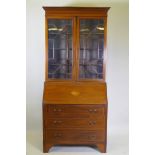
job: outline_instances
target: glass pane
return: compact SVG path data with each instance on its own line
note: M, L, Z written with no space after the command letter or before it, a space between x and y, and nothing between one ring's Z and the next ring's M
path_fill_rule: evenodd
M79 59L80 65L80 69L79 78L84 79L102 79L103 77L103 61L104 43L104 23L102 19L81 19L80 22L80 61Z
M72 76L72 20L60 19L49 19L48 22L48 78L55 79L70 79Z

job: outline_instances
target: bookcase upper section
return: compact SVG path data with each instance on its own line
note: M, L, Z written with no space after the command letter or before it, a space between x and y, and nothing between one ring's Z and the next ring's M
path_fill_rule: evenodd
M107 13L110 7L103 7L97 8L89 7L43 7L45 11L45 29L46 35L45 39L46 45L46 70L45 74L46 78L46 81L98 81L105 82L106 66L106 58L107 48L106 50L107 42Z

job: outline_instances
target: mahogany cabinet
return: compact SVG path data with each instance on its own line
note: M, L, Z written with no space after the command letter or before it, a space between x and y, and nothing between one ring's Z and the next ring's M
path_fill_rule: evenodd
M107 96L106 79L105 81L106 73L107 35L107 13L109 9L108 7L93 8L87 7L43 7L45 11L45 45L46 49L45 74L45 78L43 98L43 152L48 152L51 147L55 145L84 145L97 146L101 152L106 152L107 136L107 111L108 105Z

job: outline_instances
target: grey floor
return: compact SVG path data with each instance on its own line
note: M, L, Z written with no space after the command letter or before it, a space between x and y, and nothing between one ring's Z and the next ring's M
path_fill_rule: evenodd
M108 138L107 153L105 154L110 155L128 155L128 128L126 127L119 128L121 127L117 128L113 128L113 130L109 130L108 134ZM52 148L51 148L48 154L57 155L96 155L100 155L101 153L95 148L94 148L87 146L56 146ZM41 155L45 154L42 152L42 132L40 131L27 131L27 155Z

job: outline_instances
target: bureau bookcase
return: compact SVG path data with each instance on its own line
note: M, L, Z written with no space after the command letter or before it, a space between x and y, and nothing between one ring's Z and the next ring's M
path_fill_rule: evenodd
M43 97L43 152L48 152L51 147L57 145L84 145L95 146L102 152L106 152L107 136L107 109L108 107L106 81L105 79L106 75L106 65L107 43L107 13L109 9L108 7L101 7L97 8L91 7L43 7L45 11L45 45L46 49L45 54L45 79Z

